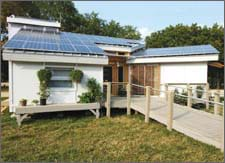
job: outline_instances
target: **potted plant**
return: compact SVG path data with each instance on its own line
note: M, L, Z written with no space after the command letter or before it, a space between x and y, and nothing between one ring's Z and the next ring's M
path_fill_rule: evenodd
M70 73L70 77L72 81L76 83L76 86L75 99L77 101L78 85L78 83L80 83L83 77L83 72L81 70L77 69L76 70L72 70Z
M203 94L203 92L204 88L201 86L197 86L196 89L196 94L197 98L202 98Z
M21 99L20 102L20 106L26 106L27 104L27 100L25 99Z
M35 100L32 100L32 102L34 105L38 105L38 101L39 102L37 99L33 99Z
M39 90L40 90L38 94L40 95L40 105L46 105L46 101L50 94L49 90L48 89L48 84L51 79L51 71L46 69L43 69L39 70L37 74L38 75L39 83L40 81Z

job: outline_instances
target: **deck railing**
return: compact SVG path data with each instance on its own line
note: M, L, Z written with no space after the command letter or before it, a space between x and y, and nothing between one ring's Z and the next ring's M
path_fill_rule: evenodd
M174 99L178 96L186 99L188 101L185 103L186 107L191 109L193 100L196 100L204 102L214 106L214 114L218 115L219 111L218 111L221 107L223 112L224 104L220 102L220 96L219 92L215 93L214 97L215 95L214 101L212 101L208 98L207 100L208 95L204 97L206 98L202 98L194 97L192 93L193 89L188 84L187 87L187 95L184 95L174 92L174 90L169 90L169 88L168 84L165 84L165 90L157 89L150 86L144 86L136 84L124 83L115 83L118 85L126 85L127 105L127 115L131 115L131 105L132 99L135 95L135 93L132 93L132 87L136 87L140 89L143 89L143 94L145 98L145 109L144 107L145 113L145 123L149 123L150 112L151 108L151 91L161 92L160 93L160 94L164 94L164 97L160 97L162 100L163 98L166 103L167 107L167 129L171 131L173 127L173 113L174 103L178 103ZM106 100L106 104L107 114L106 112L107 117L110 117L111 112L110 114L111 107L110 109L111 97L111 86L113 83L108 82L103 84L107 86ZM224 139L224 124L222 121L222 130L223 128L222 134L222 138L221 149L223 152L224 148L224 143L223 145ZM209 91L199 90L206 93L206 95L209 94ZM224 114L222 111L222 116L224 120Z

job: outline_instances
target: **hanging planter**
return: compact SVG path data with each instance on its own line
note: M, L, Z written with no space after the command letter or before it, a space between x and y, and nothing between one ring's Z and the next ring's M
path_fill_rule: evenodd
M76 70L72 70L70 73L70 77L72 81L76 83L76 86L75 99L77 101L78 85L78 83L80 83L83 77L83 72L81 70L77 69Z

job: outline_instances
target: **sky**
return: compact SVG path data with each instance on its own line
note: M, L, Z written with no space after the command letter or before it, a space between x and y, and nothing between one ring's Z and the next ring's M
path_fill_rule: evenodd
M99 17L108 21L113 20L117 21L122 25L131 25L137 27L143 38L151 33L156 31L161 30L170 25L175 25L179 23L182 23L186 25L191 25L192 23L196 23L202 26L204 25L211 26L215 23L217 23L220 25L224 25L224 1L201 1L195 2L193 1L189 2L163 1L159 2L153 1L107 1L74 1L75 6L80 13L90 13L93 11L99 13Z

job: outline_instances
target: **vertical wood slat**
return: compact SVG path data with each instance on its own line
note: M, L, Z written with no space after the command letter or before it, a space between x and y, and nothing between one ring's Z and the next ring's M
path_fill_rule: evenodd
M173 122L173 109L174 97L174 93L175 92L171 91L166 92L168 93L167 97L168 95L168 111L167 115L168 113L167 124L167 129L171 131L172 130Z
M218 103L220 102L220 94L219 90L217 90L214 95L214 101ZM214 114L217 115L219 114L219 105L215 103L214 106Z
M191 84L187 84L187 90L188 94L187 103L187 107L190 108L192 107L192 89L190 85Z
M146 88L146 98L145 111L146 111L145 114L145 123L148 123L149 121L150 106L150 86L149 86L144 87Z
M128 66L127 65L123 65L123 82L128 82L129 80L129 73Z
M131 113L131 107L130 109L131 101L131 85L129 82L127 85L127 115L130 115Z
M106 116L109 117L111 116L111 107L110 109L111 103L111 82L107 82L107 95L106 100L107 98L106 107Z

